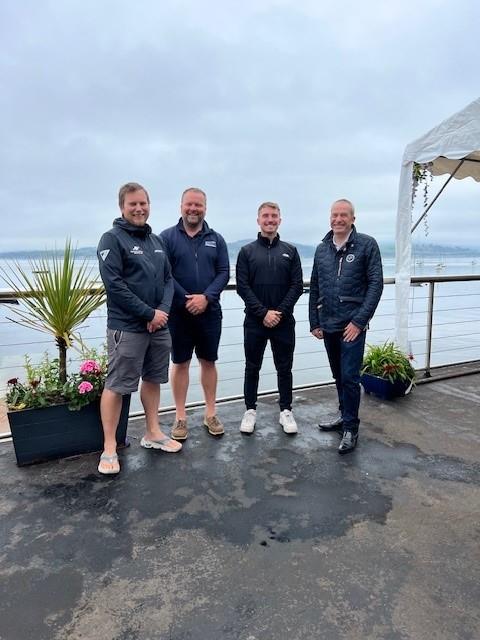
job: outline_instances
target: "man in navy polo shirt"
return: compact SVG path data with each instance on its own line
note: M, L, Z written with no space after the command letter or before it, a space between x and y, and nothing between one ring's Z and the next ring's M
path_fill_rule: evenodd
M176 407L176 416L171 435L175 440L185 440L188 436L186 409L186 401L189 382L189 369L194 350L200 364L200 378L205 400L204 424L211 435L218 436L224 434L224 428L216 413L217 361L222 319L220 296L229 279L229 261L227 247L223 237L208 226L204 219L206 212L206 194L200 189L192 187L185 190L181 199L181 217L178 223L162 232L161 237L165 245L171 265L175 292L168 324L172 339L172 359L171 384Z

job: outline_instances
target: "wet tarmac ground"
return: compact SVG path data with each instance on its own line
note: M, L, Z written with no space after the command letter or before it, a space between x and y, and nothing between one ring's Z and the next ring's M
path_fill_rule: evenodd
M338 434L320 432L316 422L335 412L335 389L327 387L296 393L294 408L300 434L287 437L280 428L275 397L260 400L255 433L249 437L238 432L243 406L239 401L218 408L227 433L221 438L211 437L202 425L202 410L189 414L190 435L180 455L141 449L142 421L130 422L131 447L120 452L121 475L105 478L96 474L97 454L17 469L11 444L0 444L1 491L0 496L0 639L5 640L51 639L154 640L310 640L314 639L447 640L480 638L480 477L479 374L418 386L410 396L387 403L370 396L362 399L362 424L358 450L346 456L337 455ZM160 417L167 431L172 415Z

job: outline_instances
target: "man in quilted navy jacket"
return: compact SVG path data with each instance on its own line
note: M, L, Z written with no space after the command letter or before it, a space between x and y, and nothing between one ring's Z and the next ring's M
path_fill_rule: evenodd
M363 359L366 331L378 304L383 290L383 273L379 247L373 237L356 232L354 206L349 200L339 199L333 203L330 216L331 230L317 247L311 276L309 306L310 332L318 339L323 339L338 392L340 417L332 422L318 425L323 431L339 430L342 434L342 439L338 450L340 454L348 453L356 447L359 427L358 413L360 401L360 371Z

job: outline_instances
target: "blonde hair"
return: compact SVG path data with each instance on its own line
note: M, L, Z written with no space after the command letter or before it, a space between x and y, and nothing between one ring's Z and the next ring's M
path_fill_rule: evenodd
M264 208L271 208L277 210L280 215L280 208L278 204L274 202L268 201L267 202L263 202L258 208L258 212L256 213L260 214L261 210Z

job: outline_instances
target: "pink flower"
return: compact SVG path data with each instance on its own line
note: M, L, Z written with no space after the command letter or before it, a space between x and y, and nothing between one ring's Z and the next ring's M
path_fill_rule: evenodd
M86 381L84 381L79 384L78 389L78 390L80 394L84 394L89 392L93 390L93 386L90 382Z
M88 374L90 373L97 374L101 372L101 368L95 360L86 360L81 364L80 369L80 373L83 374Z

